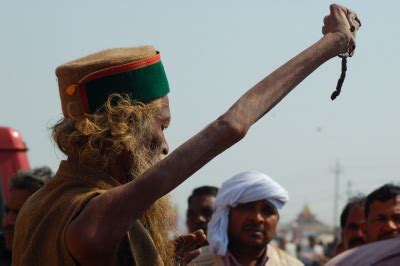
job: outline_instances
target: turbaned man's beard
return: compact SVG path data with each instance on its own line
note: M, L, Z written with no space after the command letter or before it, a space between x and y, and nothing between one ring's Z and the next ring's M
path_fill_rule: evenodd
M172 260L174 257L174 247L168 233L173 229L173 220L176 216L170 202L170 197L166 195L155 202L144 214L140 219L140 220L151 236L158 251L165 265L172 265ZM132 164L130 168L130 174L131 180L142 174L153 165L161 159L161 148L152 149L145 149L141 152L133 151L132 157Z

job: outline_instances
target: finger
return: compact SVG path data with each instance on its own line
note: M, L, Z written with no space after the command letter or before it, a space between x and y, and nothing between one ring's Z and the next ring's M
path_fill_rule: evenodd
M198 247L202 245L206 240L207 237L206 236L203 230L199 229L201 230L199 230L195 232L194 233L196 237L196 239L193 243L193 246Z
M184 254L184 259L185 263L190 263L194 258L198 257L201 253L201 249L200 248L195 250L194 250L190 252Z
M193 241L189 241L185 243L185 244L182 248L182 250L184 253L193 251L193 250L197 249L203 245L206 240L206 235L205 235L203 230L199 230L193 233L196 238Z
M352 32L356 32L359 28L361 25L361 23L359 19L358 18L356 13L352 12L347 15L351 29Z
M192 244L196 239L196 236L193 234L187 234L189 235L184 235L179 237L174 241L176 253L179 254L183 254L186 249L187 246Z
M330 16L328 15L324 17L323 21L324 25L326 25L330 22L329 21Z
M340 11L345 12L345 14L347 13L347 9L346 7L335 4L331 4L330 6L330 10L331 14L335 15L336 14Z
M322 32L324 35L327 34L327 29L326 31L327 27L325 26L322 27Z
M331 4L330 7L330 11L332 15L335 11L338 5L336 4Z
M362 24L361 23L361 22L357 16L356 17L355 19L359 25L360 28Z

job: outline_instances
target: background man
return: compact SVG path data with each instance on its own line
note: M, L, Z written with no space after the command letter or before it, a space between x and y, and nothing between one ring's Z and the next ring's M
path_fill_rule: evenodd
M17 220L13 258L13 265L53 265L78 263L82 265L121 265L130 264L156 265L171 264L173 259L189 261L200 253L192 248L206 239L204 234L191 235L182 247L173 247L167 237L169 226L165 218L168 213L169 205L164 196L215 157L243 138L251 126L268 112L297 85L322 64L339 54L351 52L355 46L355 33L360 25L354 13L343 7L331 5L331 14L324 19L323 37L315 43L258 83L246 93L224 113L168 156L168 147L163 130L168 127L170 119L167 78L158 53L153 47L122 48L103 51L62 65L56 69L64 117L53 129L54 141L67 156L67 160L62 162L55 178L27 202L20 214L24 219ZM174 248L179 253L174 257Z
M364 206L365 202L365 196L359 196L350 199L344 208L342 212L340 217L341 235L344 247L343 251L349 249L362 245L366 243L365 224L365 210Z
M189 232L194 232L200 229L202 229L206 235L207 231L207 225L215 209L215 201L218 190L218 187L208 186L203 186L194 189L192 193L188 199L188 208L186 216L186 222Z
M359 247L342 253L328 262L327 266L365 265L400 265L400 239L399 235L400 231L400 186L392 184L386 184L372 192L366 197L365 204L365 210L366 224L364 225L368 244Z
M5 248L4 252L6 252L5 256L6 258L8 253L10 261L11 257L13 242L14 230L17 217L20 210L22 206L29 197L38 190L48 181L52 178L53 174L50 168L46 167L42 167L40 168L36 168L29 171L19 172L15 175L10 178L9 196L7 201L5 205L5 213L3 219L3 226L5 242Z
M288 194L285 189L265 174L255 171L250 171L241 173L224 182L217 195L216 205L216 209L208 226L208 231L207 238L209 242L209 247L203 248L211 250L212 254L206 256L202 255L193 261L193 265L303 265L298 260L290 256L283 251L267 244L274 238L279 217L278 209L281 209L288 199Z
M400 235L400 186L392 184L386 184L375 190L368 195L366 199L365 206L366 228L367 241L370 243L377 241L396 237Z

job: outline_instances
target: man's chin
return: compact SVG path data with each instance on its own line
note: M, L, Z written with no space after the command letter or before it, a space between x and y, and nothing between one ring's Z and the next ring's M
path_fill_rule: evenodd
M355 239L349 242L349 249L353 248L366 244L366 243L367 242L362 239Z
M379 241L384 240L390 239L394 238L399 237L399 234L395 233L391 234L385 234L379 237L378 241L379 239Z
M248 246L255 247L265 247L268 243L269 242L266 237L262 234L258 234L254 233L255 234L247 234L246 236L246 240L244 241Z

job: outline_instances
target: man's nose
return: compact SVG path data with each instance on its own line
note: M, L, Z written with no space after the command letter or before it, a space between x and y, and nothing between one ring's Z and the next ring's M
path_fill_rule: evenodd
M391 219L389 219L384 225L384 229L389 231L390 230L396 231L400 231L400 225L396 223Z
M168 156L169 151L169 147L166 141L164 141L162 147L162 154L166 156L167 154Z
M362 227L359 227L356 231L356 236L361 238L365 240L366 238L366 234Z
M250 218L251 219L256 222L259 223L264 222L265 220L264 214L263 216L262 213L258 211L254 211L256 212L252 212Z
M203 222L201 223L207 222L207 218L203 215L198 215L196 218L196 222Z

